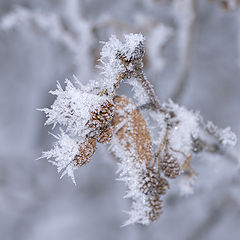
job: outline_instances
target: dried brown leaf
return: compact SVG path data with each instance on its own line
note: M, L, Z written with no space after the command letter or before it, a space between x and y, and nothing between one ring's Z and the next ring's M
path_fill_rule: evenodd
M115 112L113 122L114 131L119 140L120 145L121 144L125 151L129 152L134 158L137 162L141 164L145 162L147 166L151 160L152 152L152 141L150 133L147 124L142 115L137 108L135 104L125 97L119 96L114 98L115 106Z

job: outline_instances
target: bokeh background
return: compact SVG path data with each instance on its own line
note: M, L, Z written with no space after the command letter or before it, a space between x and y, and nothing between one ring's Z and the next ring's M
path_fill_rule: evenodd
M59 240L90 240L97 239L112 240L129 239L170 240L219 240L223 239L240 240L240 179L238 150L239 144L227 155L207 154L194 158L194 166L199 175L196 181L194 195L186 197L179 194L176 181L164 199L164 212L158 221L147 227L136 225L120 228L127 216L122 210L128 210L130 203L124 198L125 186L116 180L116 162L104 146L99 146L97 152L89 164L79 169L76 174L77 187L66 177L60 180L55 168L45 160L35 161L41 154L42 150L50 149L54 140L48 133L52 129L44 127L45 115L35 109L50 106L54 99L47 91L55 89L57 80L62 84L65 78L73 79L73 73L84 83L91 79L98 79L96 66L101 46L100 41L106 41L113 33L121 38L124 33L135 33L142 32L146 37L146 50L145 67L146 73L161 101L164 101L170 97L189 108L200 111L204 118L211 120L221 127L231 126L238 137L240 133L240 12L239 8L224 10L220 1L192 0L159 1L154 0L0 0L0 164L0 239L9 240L40 240L44 239ZM127 87L123 86L121 92L127 91Z

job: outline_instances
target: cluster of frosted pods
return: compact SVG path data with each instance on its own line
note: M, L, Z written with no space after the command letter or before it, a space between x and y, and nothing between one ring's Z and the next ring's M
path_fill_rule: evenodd
M143 45L144 39L141 34L130 34L125 36L125 41L121 42L114 35L104 44L101 54L101 80L90 82L87 86L83 86L77 79L74 85L68 79L64 90L58 83L57 90L50 92L57 96L51 108L41 110L46 113L47 119L46 124L61 125L61 133L56 136L57 141L51 150L43 153L42 157L48 159L53 164L57 166L58 171L70 176L75 183L73 171L88 162L96 150L97 143L103 144L110 143L110 150L118 159L120 179L126 183L128 190L125 197L132 198L132 205L129 219L125 224L137 223L148 224L158 218L162 211L162 198L169 186L168 178L173 179L180 175L188 178L187 184L191 185L195 172L191 167L191 154L198 149L196 143L203 131L207 132L207 126L202 131L203 120L199 115L177 105L170 101L164 104L160 105L149 82L143 72L143 61L144 49ZM134 87L135 95L142 99L135 99L135 103L124 96L116 96L116 90L124 79L131 82ZM220 130L215 127L214 134L229 144L234 144L236 140L235 136L230 129ZM155 119L157 126L154 131L158 132L156 140L149 130L149 125L145 120L141 110L145 106L149 113L149 117Z

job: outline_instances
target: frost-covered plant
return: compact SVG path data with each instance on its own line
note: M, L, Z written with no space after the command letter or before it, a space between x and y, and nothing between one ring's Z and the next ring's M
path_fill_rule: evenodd
M205 151L218 151L222 145L235 145L236 137L230 128L220 129L211 122L205 122L198 112L188 110L170 100L165 103L160 103L151 85L143 72L144 38L141 34L131 34L123 36L126 41L122 42L113 35L109 41L104 43L101 53L100 63L101 75L98 81L90 81L88 85L83 85L76 78L74 84L67 79L65 90L58 83L57 90L49 92L56 95L56 99L51 107L43 109L47 117L46 125L61 126L61 133L56 136L57 141L51 150L43 153L42 158L50 159L50 162L57 166L58 172L63 171L62 176L69 175L75 184L74 170L88 162L95 151L97 143L110 143L110 150L118 159L120 179L126 183L128 190L125 197L132 198L132 207L129 213L130 217L126 224L139 223L147 225L158 218L162 211L162 197L170 185L167 179L176 179L180 184L181 193L193 193L192 185L197 174L191 165L192 155ZM124 80L132 86L134 102L125 96L117 96L116 91Z

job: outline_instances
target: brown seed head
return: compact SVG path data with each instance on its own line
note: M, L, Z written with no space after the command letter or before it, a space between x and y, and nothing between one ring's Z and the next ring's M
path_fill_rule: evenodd
M110 142L112 138L113 134L113 128L112 126L108 126L108 127L101 129L99 134L97 138L97 140L99 143L106 144Z
M79 153L75 156L74 161L74 162L76 166L81 166L87 163L90 159L94 153L96 149L96 141L93 139L87 139L86 141L80 144L79 145Z
M141 190L144 194L149 195L153 195L157 193L158 194L162 195L166 193L166 191L169 187L168 181L164 178L160 177L159 173L152 168L147 168L143 173Z
M88 126L91 128L97 129L104 128L108 125L109 125L112 120L113 116L114 106L113 102L112 102L108 100L100 106L101 107L95 110L96 111L91 112L91 116L89 122L88 121Z
M162 201L156 193L155 195L151 196L148 200L148 204L151 209L148 213L147 212L150 221L154 221L158 219L159 216L162 212L163 204L162 206Z
M165 176L169 178L175 178L179 175L180 171L180 167L177 161L177 159L170 154L168 153L167 152L161 161L161 168L164 173Z

